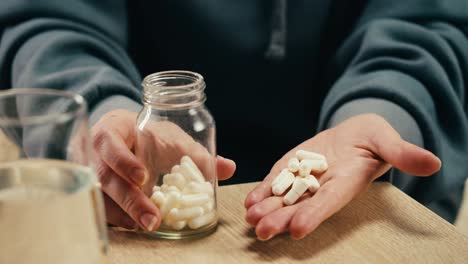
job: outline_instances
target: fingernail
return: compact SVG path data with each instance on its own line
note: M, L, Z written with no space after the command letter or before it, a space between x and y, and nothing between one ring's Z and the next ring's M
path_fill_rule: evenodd
M300 236L297 236L299 237L293 236L290 237L294 240L300 240L304 238L306 236L304 235Z
M148 172L147 174L146 170L137 170L136 174L135 172L135 176L134 180L135 180L137 184L141 186L145 184L148 178Z
M142 216L141 216L140 220L143 225L146 229L148 231L152 231L157 221L157 217L151 214L147 213Z
M270 240L273 236L273 234L270 234L268 237L264 238L258 237L259 240L264 241Z

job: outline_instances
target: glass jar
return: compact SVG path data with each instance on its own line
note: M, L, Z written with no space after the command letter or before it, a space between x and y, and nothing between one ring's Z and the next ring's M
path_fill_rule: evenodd
M203 77L197 73L186 71L166 71L152 74L145 77L142 84L143 88L143 100L144 106L137 119L137 139L135 150L137 157L144 163L150 175L149 179L143 188L146 193L160 209L162 222L160 227L152 234L158 237L176 239L205 235L214 231L217 225L217 215L216 190L217 186L215 132L215 126L213 118L204 104L206 97L204 92L205 84Z

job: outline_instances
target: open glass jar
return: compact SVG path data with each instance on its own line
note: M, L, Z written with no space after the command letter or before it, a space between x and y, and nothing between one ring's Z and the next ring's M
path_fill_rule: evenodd
M135 150L136 155L145 165L150 175L148 182L144 187L145 192L160 209L162 220L161 226L153 235L164 238L177 239L205 235L215 230L217 223L216 188L217 188L215 130L214 120L204 104L206 97L204 92L205 84L203 77L199 74L187 71L166 71L148 75L143 81L143 99L144 107L137 117L137 139Z

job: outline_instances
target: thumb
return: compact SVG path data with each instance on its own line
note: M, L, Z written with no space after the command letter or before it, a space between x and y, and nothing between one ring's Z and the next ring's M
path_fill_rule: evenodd
M441 166L441 160L431 152L408 142L402 139L394 129L390 127L389 129L385 129L379 133L380 135L374 137L372 141L372 151L375 153L381 158L393 166L406 173L417 176L429 176L440 170Z
M216 164L218 179L221 180L225 180L231 178L234 173L236 169L236 165L234 161L223 157L219 155L218 155L216 160Z

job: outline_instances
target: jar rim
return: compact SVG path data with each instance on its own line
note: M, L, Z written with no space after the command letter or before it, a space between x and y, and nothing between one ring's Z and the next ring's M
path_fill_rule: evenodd
M149 75L144 78L142 83L143 89L143 101L154 106L164 108L182 108L191 107L202 104L206 99L204 92L205 86L206 86L202 75L196 72L180 70L173 70L169 71L163 71L154 73ZM185 98L191 98L193 100L182 103L167 103L167 102L184 99ZM169 82L177 80L174 84ZM177 83L182 81L182 84Z
M204 79L202 75L198 73L190 71L180 70L172 70L170 71L163 71L154 73L147 76L144 79L142 84L145 88L150 86L154 88L162 87L160 88L169 87L174 89L183 88L188 88L193 87L195 88L200 87L204 87ZM193 80L193 82L188 84L180 85L173 85L169 86L159 85L161 84L166 84L157 82L167 78L176 78L174 77L189 79Z

